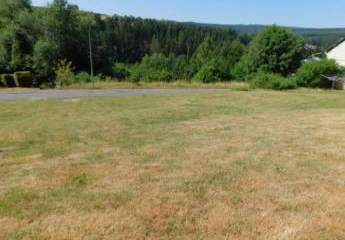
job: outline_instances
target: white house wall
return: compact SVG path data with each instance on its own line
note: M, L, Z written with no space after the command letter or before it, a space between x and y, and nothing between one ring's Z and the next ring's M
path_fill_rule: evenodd
M342 66L345 66L345 42L342 42L342 43L327 53L327 57L330 59L332 59L336 60L337 63Z

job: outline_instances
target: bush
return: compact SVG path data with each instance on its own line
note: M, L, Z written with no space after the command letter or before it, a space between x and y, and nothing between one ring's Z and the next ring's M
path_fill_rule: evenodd
M150 68L147 69L139 65L132 67L131 71L130 78L133 82L146 81L144 82L163 81L168 81L168 82L172 80L172 74L169 72L165 70L154 69Z
M36 43L33 50L33 55L32 59L33 63L33 68L35 75L39 80L40 83L45 82L52 82L52 81L54 77L54 68L56 65L58 57L58 46L54 43L51 41L44 39L39 39Z
M297 70L305 56L304 39L288 29L287 29L276 26L266 27L264 31L258 33L251 43L248 53L246 56L246 63L250 72L253 73L262 71L275 73L287 76Z
M86 72L82 72L78 73L76 76L75 74L74 81L76 83L88 83L92 81L91 76Z
M252 78L250 82L251 87L256 88L270 89L277 90L286 90L298 88L296 82L294 78L286 78L282 76L277 74L267 73L256 73Z
M194 76L193 80L196 81L204 83L211 83L218 82L222 80L223 80L223 74L221 70L215 65L217 64L209 63L203 66L198 73Z
M167 62L167 68L166 68L172 75L172 80L189 80L192 78L193 74L193 67L189 64L187 59L186 56L182 55L176 57L174 54L170 54L168 57Z
M22 87L29 88L33 86L33 76L31 72L26 71L22 71L20 72L15 72L14 75L14 79L18 87Z
M0 88L7 87L7 85L3 78L3 74L1 74L0 77Z
M58 65L56 69L55 70L56 79L55 82L56 86L60 86L58 87L64 86L68 86L74 83L75 76L73 70L72 63L65 60L62 60Z
M243 56L237 64L236 63L232 71L232 75L236 80L241 81L245 81L250 74L249 66L247 56Z
M2 74L1 77L1 82L2 82L4 86L11 88L15 87L17 86L13 75L11 74Z
M331 82L323 77L322 75L331 76L342 74L343 70L338 66L334 60L330 60L324 59L320 61L308 62L302 65L298 70L296 76L296 78L298 86L305 87L313 87L330 88L331 86Z
M121 63L115 63L112 68L112 76L117 79L122 80L126 79L130 76L130 72L128 68L125 64Z

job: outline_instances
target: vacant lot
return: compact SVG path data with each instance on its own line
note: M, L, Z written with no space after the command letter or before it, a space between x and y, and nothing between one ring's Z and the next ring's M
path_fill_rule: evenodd
M345 93L301 90L290 92L278 92L262 91L242 92L229 90L229 92L206 95L163 97L100 98L77 101L0 102L0 239L52 239L56 240L141 239L345 239Z

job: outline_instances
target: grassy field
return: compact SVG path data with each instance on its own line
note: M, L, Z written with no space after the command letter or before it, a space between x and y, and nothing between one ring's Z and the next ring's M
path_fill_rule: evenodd
M256 91L244 92L230 91L223 94L163 97L102 98L70 102L56 101L0 102L0 239L70 240L129 239L344 239L345 195L345 92L300 90L288 92Z
M113 80L109 81L99 81L92 83L78 83L67 86L62 88L67 89L158 89L156 88L165 89L188 88L205 88L224 89L245 90L249 90L249 84L242 82L237 82L233 81L229 82L205 83L185 81L163 82L140 82L136 83L125 81L120 82L118 81Z

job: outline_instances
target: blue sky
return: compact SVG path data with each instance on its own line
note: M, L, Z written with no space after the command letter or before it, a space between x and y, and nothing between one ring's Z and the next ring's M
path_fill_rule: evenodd
M164 0L69 0L70 3L78 4L81 9L114 15L113 14L138 16L146 18L167 19L181 21L191 21L209 23L234 24L277 24L287 26L318 27L345 27L345 0ZM49 0L32 0L33 5L46 5Z

